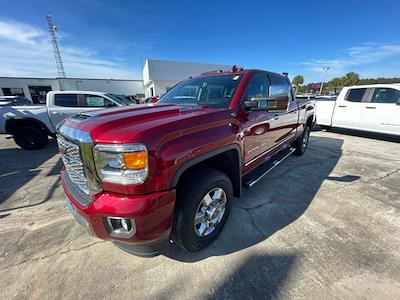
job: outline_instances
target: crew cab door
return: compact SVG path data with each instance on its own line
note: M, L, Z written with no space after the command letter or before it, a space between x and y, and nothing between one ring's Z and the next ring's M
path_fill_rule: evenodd
M115 102L107 98L100 95L84 94L74 94L55 94L54 97L53 104L49 106L49 114L50 120L54 128L63 120L66 118L82 112L89 111L104 109L109 107L118 106Z
M362 102L366 102L367 93L366 95L367 88L350 88L341 92L337 100L332 119L332 126L347 128L351 128L358 129L361 116L363 109Z
M360 129L377 132L400 135L400 90L386 87L378 87L376 88L371 88L367 102L363 103L362 113L360 123Z
M53 99L49 99L47 104L50 121L53 127L56 128L58 124L66 118L81 112L81 108L79 104L78 94L71 93L69 94L62 93L58 94L54 94Z
M274 149L278 149L280 145L282 145L293 130L289 128L293 121L297 125L297 112L287 110L283 112L255 111L248 110L244 112L245 117L242 123L244 135L244 150L245 172L257 164L256 162L269 155ZM290 87L288 83L279 87L271 85L270 79L266 73L259 72L253 75L249 82L243 97L242 101L251 101L252 98L259 97L264 97L271 96L271 92L275 93L279 90L288 90ZM293 103L297 106L297 103Z

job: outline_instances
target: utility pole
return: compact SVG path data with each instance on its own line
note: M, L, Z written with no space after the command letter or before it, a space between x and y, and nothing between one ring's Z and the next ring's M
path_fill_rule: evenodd
M319 94L321 95L323 88L324 81L326 76L327 71L329 71L330 67L322 67L322 70L326 73L324 73L322 82L321 83Z
M50 34L52 42L55 59L59 78L64 78L66 77L60 52L58 47L57 38L55 34L57 31L57 27L52 23L52 19L50 15L47 15L46 17L48 24Z

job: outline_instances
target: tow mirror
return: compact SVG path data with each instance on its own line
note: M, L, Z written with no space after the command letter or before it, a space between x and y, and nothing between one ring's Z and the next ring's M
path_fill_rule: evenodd
M249 110L256 111L286 111L288 106L289 101L289 97L286 95L274 95L276 96L264 97L252 97L250 101L244 101L244 107Z

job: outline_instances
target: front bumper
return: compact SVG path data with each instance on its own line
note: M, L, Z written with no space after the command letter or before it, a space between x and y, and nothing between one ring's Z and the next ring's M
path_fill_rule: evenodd
M75 193L73 188L68 188L65 178L67 172L62 172L62 183L67 199L67 204L71 212L80 224L87 228L90 233L99 238L115 242L121 248L129 252L143 256L151 256L161 252L161 248L168 244L170 231L172 226L175 201L175 190L171 190L142 195L126 195L107 192L101 193L94 198L93 202L83 205L79 198L81 196ZM134 220L136 228L133 236L126 238L120 238L111 236L109 227L106 221L106 217L113 217L130 218Z

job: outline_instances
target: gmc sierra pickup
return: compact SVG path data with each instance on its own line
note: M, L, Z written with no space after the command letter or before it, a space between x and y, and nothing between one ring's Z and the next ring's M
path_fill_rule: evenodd
M171 240L185 250L194 251L203 249L216 239L227 220L234 196L240 197L242 186L250 187L292 153L302 155L306 149L311 128L314 121L314 105L312 101L298 103L293 94L289 80L284 76L275 73L258 70L244 70L235 68L229 71L214 71L183 81L162 96L157 103L115 108L102 111L82 113L63 121L58 128L58 141L65 168L62 174L62 184L66 194L67 205L74 216L91 233L99 238L112 241L121 248L137 255L148 256L158 254Z

